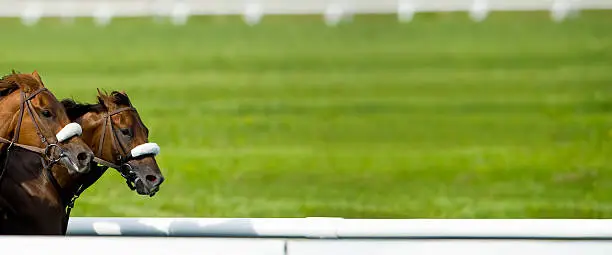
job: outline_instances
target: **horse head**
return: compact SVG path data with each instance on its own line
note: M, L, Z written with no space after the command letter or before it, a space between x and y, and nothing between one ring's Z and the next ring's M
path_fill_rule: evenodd
M102 160L101 164L114 168L119 171L126 180L130 188L134 189L141 195L155 195L164 179L155 158L160 149L157 144L148 142L149 131L142 121L137 111L132 105L126 93L114 91L109 94L98 91L98 104L81 104L69 99L63 99L62 103L67 111L70 119L81 124L83 128L83 139L95 152L96 157Z
M81 126L76 123L71 123L62 105L52 93L45 87L39 74L35 71L31 74L19 74L14 72L4 77L0 81L0 121L0 137L12 141L7 144L0 144L0 146L8 146L9 148L15 144L30 146L45 156L51 165L59 162L67 169L69 174L82 173L89 171L91 162L94 156L92 150L78 137L82 134Z

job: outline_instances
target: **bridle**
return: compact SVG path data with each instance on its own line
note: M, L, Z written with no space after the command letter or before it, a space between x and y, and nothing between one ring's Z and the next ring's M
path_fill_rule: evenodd
M6 158L3 166L0 170L0 183L7 169L8 163L10 159L10 152L14 145L15 146L41 155L43 159L42 162L48 178L56 190L63 205L66 205L64 198L64 192L61 186L55 178L52 172L52 167L59 162L62 158L67 156L65 152L58 144L76 136L80 136L82 132L80 125L73 123L78 129L77 133L69 135L60 136L60 134L64 129L53 138L50 139L44 136L39 124L40 120L35 112L31 103L31 100L41 93L49 90L43 87L26 96L25 92L21 89L21 100L20 104L19 117L13 138L9 140L0 136L0 143L8 144L5 154ZM26 110L27 110L31 118L37 134L45 146L44 148L22 144L18 143L20 130L24 115ZM53 149L59 150L59 154L54 158Z
M115 169L126 179L126 183L131 190L135 190L135 185L138 179L138 178L132 167L128 161L134 158L131 152L127 150L123 143L117 138L115 125L113 125L112 118L115 115L125 111L132 111L136 112L136 109L132 107L123 107L110 112L104 113L103 131L99 141L98 149L96 155L102 155L104 146L105 138L107 131L110 133L112 146L111 148L119 148L115 162L118 162L118 164L113 163L102 159L97 156L94 158L94 162L98 163L106 167Z
M8 155L13 147L16 146L43 156L48 163L44 164L46 169L50 171L53 165L59 162L62 158L67 156L64 151L58 144L71 138L74 136L66 137L61 141L57 136L52 140L44 136L42 130L39 125L40 120L34 111L31 102L31 100L41 93L48 90L44 87L37 90L26 97L25 91L21 90L21 99L19 117L13 138L10 141L0 136L0 143L8 144L6 151L7 156L2 169L0 169L0 182L3 177L10 158ZM37 134L45 146L44 148L22 144L18 143L20 130L24 115L26 109L27 110L31 118ZM55 158L53 155L53 149L57 149L60 153ZM55 181L53 175L49 177Z
M110 112L104 112L104 121L96 155L93 160L96 163L102 165L101 170L104 171L109 168L117 170L126 181L126 183L131 190L135 190L136 189L135 185L139 178L133 170L133 168L129 163L130 160L137 158L149 156L154 156L158 153L152 152L138 153L136 156L134 152L137 148L151 144L149 143L137 146L129 152L126 147L116 135L116 129L111 117L125 111L132 111L137 112L135 108L131 107L123 107ZM115 159L116 163L110 162L100 158L103 152L106 134L109 131L111 138L112 148L118 148L117 155ZM75 199L77 197L85 190L97 180L93 179L89 179L79 186L75 195Z

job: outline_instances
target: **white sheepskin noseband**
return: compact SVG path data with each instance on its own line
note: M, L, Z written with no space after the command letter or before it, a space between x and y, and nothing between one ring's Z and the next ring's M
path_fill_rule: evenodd
M75 136L80 136L82 133L82 127L77 123L71 123L67 125L55 135L59 143L63 142Z
M139 145L132 149L131 152L131 156L133 157L137 157L145 155L151 155L155 156L159 154L160 150L160 147L155 143L144 143L146 144Z

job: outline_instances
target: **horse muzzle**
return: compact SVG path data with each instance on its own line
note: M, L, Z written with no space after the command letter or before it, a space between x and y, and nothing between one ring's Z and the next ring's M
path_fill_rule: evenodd
M58 162L65 166L70 172L87 173L90 169L89 165L93 158L93 153L87 151L84 146L80 146L76 144L69 143L62 146L58 145L74 137L82 135L82 127L77 123L70 123L56 134L57 144L49 144L45 149L45 154L50 162L53 164Z
M161 183L164 181L164 177L160 175L154 173L146 166L137 166L141 169L134 170L134 167L130 163L126 163L121 166L121 174L126 180L128 187L132 190L136 190L137 193L141 195L147 195L151 197L155 195L159 191Z

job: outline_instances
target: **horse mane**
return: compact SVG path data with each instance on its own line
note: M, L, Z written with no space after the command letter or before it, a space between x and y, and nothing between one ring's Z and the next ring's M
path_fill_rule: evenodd
M89 112L98 112L98 113L106 110L107 109L103 105L99 104L95 104L79 103L75 101L72 99L64 99L60 102L64 107L69 118L69 119L73 120L78 118Z
M99 113L108 110L104 103L104 99L98 96L98 103L94 104L83 103L79 103L72 99L63 99L61 102L65 109L69 118L74 119L81 117L85 114L89 112L94 112ZM117 91L112 91L109 97L113 103L120 105L131 106L131 102L127 96Z
M17 82L17 77L16 79L17 74L13 73L8 75L3 76L0 80L0 98L4 97L10 94L16 90L20 88Z

